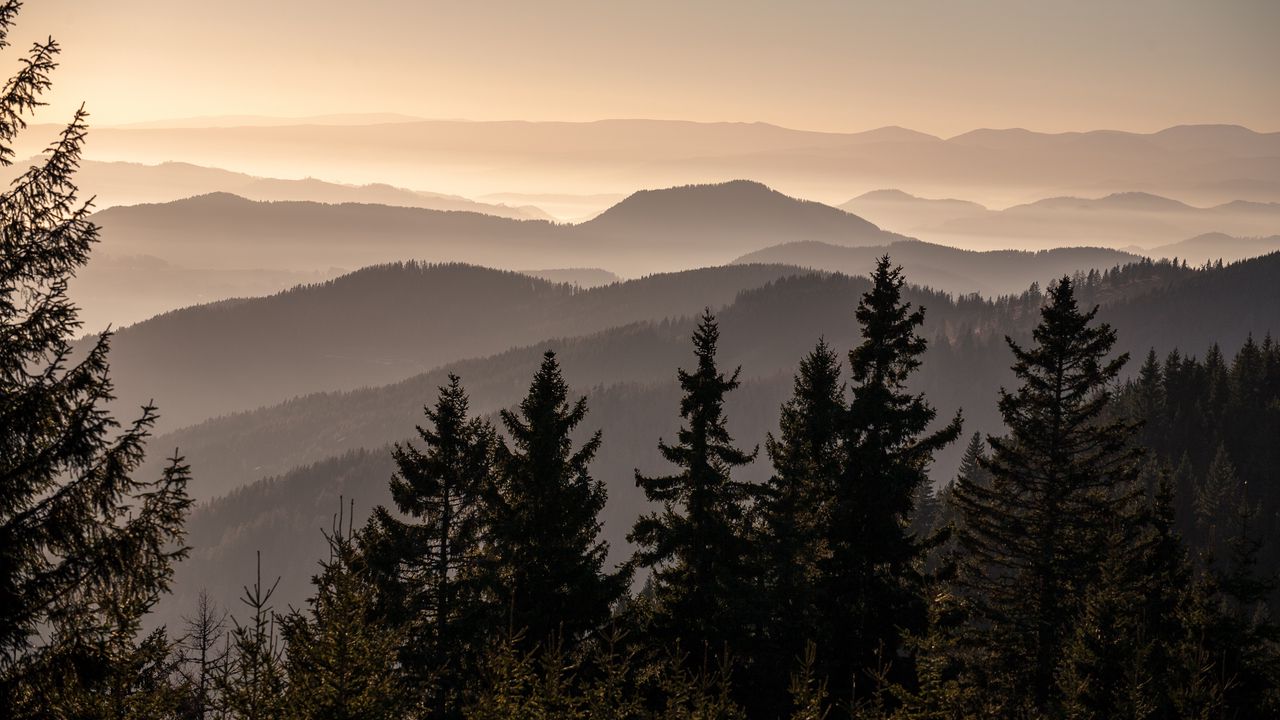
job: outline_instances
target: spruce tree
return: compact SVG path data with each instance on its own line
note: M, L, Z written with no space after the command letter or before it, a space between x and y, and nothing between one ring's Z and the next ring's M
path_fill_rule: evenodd
M715 656L728 644L736 648L744 642L750 614L747 604L753 592L749 561L748 513L758 489L751 484L733 479L732 469L750 463L756 454L736 448L727 429L723 407L726 394L738 387L739 367L729 376L720 371L716 359L719 330L714 316L706 310L692 338L697 365L692 371L677 370L683 394L679 413L684 422L673 446L660 439L658 445L663 458L680 469L675 475L646 476L637 471L636 482L651 502L661 503L661 510L640 517L628 538L638 546L634 562L653 570L656 631L667 641L681 640L686 648L704 647Z
M284 663L284 648L277 631L277 616L271 603L279 578L269 587L263 585L261 575L261 553L257 552L255 581L252 586L244 586L241 601L249 611L250 617L243 625L233 616L233 628L226 638L225 661L216 680L219 716L233 720L273 720L286 716L287 679Z
M85 265L98 234L87 203L79 203L74 178L86 133L86 113L81 109L38 161L0 194L0 693L10 717L71 711L61 703L98 705L99 695L111 692L112 672L154 643L137 640L141 618L168 588L174 561L183 556L181 527L189 504L185 491L189 470L176 453L160 478L135 478L157 410L149 405L124 428L104 408L113 399L108 360L109 332L89 341L83 349L71 344L80 327L76 308L67 295L68 280ZM0 94L0 165L12 165L15 139L49 87L59 48L54 40L35 44ZM0 3L0 47L6 45L21 2Z
M287 702L289 717L301 720L399 720L411 707L401 676L397 650L401 643L397 626L385 622L376 613L377 596L370 589L369 572L348 515L345 531L341 512L332 531L325 535L329 548L329 557L312 581L316 591L308 601L308 612L295 610L281 619L282 637L286 644L285 670L288 678Z
M756 652L760 680L780 701L784 696L784 683L797 657L806 652L806 645L818 639L811 636L819 618L818 592L821 564L826 555L826 527L836 481L841 471L840 441L845 409L844 391L838 354L823 339L801 362L790 399L781 407L778 437L769 434L765 447L775 471L761 492L758 511L758 577L762 578L764 595L761 645Z
M184 618L186 632L180 641L183 664L182 672L188 688L187 714L195 720L203 720L209 716L216 704L214 679L220 675L226 656L222 641L226 631L227 613L218 609L210 598L207 590L202 589L198 595L194 616Z
M999 404L1009 435L988 438L993 454L985 464L992 476L991 486L960 485L954 494L964 520L959 539L965 554L957 582L973 614L967 630L971 641L985 646L993 657L988 674L1001 677L1007 712L1045 713L1061 704L1055 677L1064 647L1083 605L1086 589L1098 581L1116 519L1132 518L1139 452L1132 444L1137 425L1124 419L1107 420L1104 414L1111 397L1111 385L1128 358L1124 355L1107 359L1116 338L1110 326L1092 324L1096 311L1080 312L1071 279L1065 278L1051 288L1029 350L1009 340L1015 358L1014 371L1022 384L1015 392L1001 390Z
M909 530L918 488L928 482L927 471L935 452L959 436L961 426L959 414L943 428L928 432L937 412L919 395L909 393L905 387L912 373L919 368L927 343L916 331L924 322L924 311L902 301L903 273L886 255L877 262L870 289L862 296L855 314L862 331L862 342L850 352L851 398L842 429L843 459L827 532L830 555L825 563L824 602L828 626L821 631L828 644L818 652L830 659L826 666L834 693L843 693L861 672L896 657L901 649L900 630L919 631L926 625L920 571L923 545Z
M430 426L416 428L424 449L397 444L393 453L398 469L391 481L391 494L397 510L409 519L402 520L383 507L375 508L369 527L369 564L380 594L385 621L404 630L400 658L413 688L438 717L445 717L458 711L458 694L468 669L483 647L486 620L480 569L484 528L484 492L491 481L494 433L487 421L468 417L469 401L459 378L451 373L447 387L441 387L434 407L423 408Z
M568 388L553 352L547 352L518 411L504 410L500 416L509 438L498 442L496 482L487 501L486 539L491 588L510 625L530 643L543 643L555 637L569 647L609 619L612 604L622 596L628 580L626 572L606 572L607 543L599 537L602 526L598 516L608 497L604 484L590 476L589 466L602 441L599 430L574 450L573 432L587 416L586 398L568 401Z

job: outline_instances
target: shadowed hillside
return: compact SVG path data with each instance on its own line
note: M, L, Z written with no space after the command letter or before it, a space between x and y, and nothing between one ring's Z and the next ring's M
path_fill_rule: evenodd
M732 266L658 275L586 291L516 273L472 266L401 263L367 268L324 283L300 287L268 297L230 300L168 313L120 331L112 341L113 375L122 406L134 406L153 398L162 409L164 427L172 428L221 414L278 402L299 394L389 383L462 358L488 355L546 338L577 336L641 320L657 320L727 303L743 290L798 271L780 266Z
M191 527L198 554L179 582L188 593L198 577L231 576L256 547L281 549L264 557L268 567L289 577L285 587L303 588L301 574L324 540L297 535L307 524L322 527L338 494L356 498L361 513L386 500L386 450L327 459L407 437L448 370L462 374L477 411L488 415L520 398L544 348L555 349L576 392L588 395L591 410L583 431L603 428L605 441L592 472L610 486L610 501L603 517L617 559L625 554L622 536L644 503L630 476L636 466L649 472L661 467L655 440L674 434L678 399L673 370L690 362L688 342L692 319L638 324L574 340L545 342L480 360L465 361L387 387L310 396L256 412L222 418L158 438L160 445L178 445L205 469L194 488L201 497L243 488L196 513ZM1279 254L1215 270L1194 271L1146 263L1081 282L1082 303L1103 302L1102 317L1118 329L1121 350L1136 354L1180 348L1199 355L1214 341L1232 353L1250 332L1257 336L1280 326ZM726 405L732 434L749 448L776 427L777 406L789 394L795 363L821 334L843 354L857 339L850 310L867 283L861 278L810 275L786 278L743 294L720 314L725 366L743 365L745 384ZM996 303L966 300L957 304L940 295L916 289L907 298L928 308L925 333L934 339L914 387L928 394L944 419L963 407L967 431L998 432L995 389L1010 382L1005 334L1025 339L1041 298L1030 294ZM952 476L961 448L951 447L938 456L935 482ZM762 480L768 472L767 463L756 461L741 477ZM282 475L281 479L245 485L264 475Z
M976 252L911 240L885 246L860 248L840 247L818 242L788 243L741 256L734 263L773 263L854 274L873 264L876 257L887 254L904 267L909 277L916 283L954 294L979 293L990 297L1019 292L1034 282L1044 284L1053 279L1079 271L1102 270L1139 260L1138 255L1102 248L1079 247L1030 252L1008 250Z

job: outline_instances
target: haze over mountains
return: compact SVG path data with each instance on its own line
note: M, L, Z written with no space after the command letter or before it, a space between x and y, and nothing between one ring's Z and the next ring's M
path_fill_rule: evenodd
M1280 202L1280 133L1261 133L1230 125L1180 126L1149 134L1109 131L1047 134L1018 129L973 131L946 139L895 127L856 133L810 132L760 123L700 123L652 120L606 120L589 123L425 121L338 125L313 123L274 126L105 128L96 129L87 148L88 159L153 163L183 161L273 177L311 176L357 184L380 182L407 187L445 188L469 196L497 193L626 193L638 188L751 178L797 195L836 203L866 190L896 186L917 195L961 197L996 207L1061 195L1099 196L1115 192L1139 191L1166 195L1200 206L1240 200ZM20 157L38 153L54 129L37 127L23 136L27 144L17 149Z
M1263 203L1238 200L1206 208L1194 207L1172 199L1141 192L1116 193L1098 198L1054 197L993 211L978 204L961 200L920 198L895 189L869 192L840 205L842 209L861 215L877 223L929 241L973 249L1036 249L1081 245L1151 248L1167 245L1166 238L1187 238L1212 232L1248 237L1272 234L1280 225L1280 203Z

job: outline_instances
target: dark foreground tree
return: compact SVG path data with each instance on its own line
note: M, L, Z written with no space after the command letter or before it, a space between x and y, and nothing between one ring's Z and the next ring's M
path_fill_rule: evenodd
M291 719L306 720L399 720L410 710L396 652L402 644L395 625L383 621L376 613L376 594L372 592L368 569L349 520L345 531L341 512L333 529L326 536L330 550L330 559L321 563L321 573L313 578L315 593L308 601L308 612L295 610L281 619L282 636L286 643L287 703Z
M475 657L482 651L486 615L479 572L483 535L483 493L491 481L494 434L487 421L468 417L469 401L458 377L450 374L448 385L440 388L436 405L424 409L430 427L417 427L423 450L408 444L395 446L394 456L398 469L391 482L391 495L398 510L410 519L403 521L381 506L375 510L369 528L369 562L381 594L385 621L403 629L400 657L413 690L439 718L456 714L459 691Z
M1127 355L1108 359L1116 334L1106 325L1092 325L1096 311L1080 312L1070 278L1064 278L1050 289L1040 322L1033 334L1035 345L1027 350L1009 341L1016 360L1013 368L1022 385L1014 392L1001 391L999 406L1010 434L989 439L993 456L985 463L992 477L989 485L966 483L956 486L955 499L963 517L959 541L965 555L959 570L958 585L973 613L967 632L972 642L986 649L988 663L978 670L1008 713L1047 713L1061 705L1057 676L1065 645L1083 608L1087 590L1098 585L1109 549L1118 542L1127 549L1135 532L1134 493L1139 451L1131 443L1137 427L1125 419L1107 420L1104 414L1111 396L1111 384L1127 360ZM1127 559L1114 560L1113 576L1121 578ZM1114 612L1114 607L1097 607L1099 613ZM1100 599L1115 604L1124 598Z
M890 665L900 668L901 632L923 630L926 618L920 571L924 545L909 529L919 488L928 482L927 471L935 452L958 438L961 427L959 414L945 427L928 432L937 412L919 395L906 391L908 379L920 366L927 343L917 332L924 320L924 311L902 301L903 273L885 256L878 261L869 291L863 295L855 314L862 331L862 343L850 352L851 398L842 430L843 457L827 532L829 555L824 566L823 597L826 626L818 631L820 666L830 681L833 697L849 698L859 675L868 680L867 671Z
M518 411L503 410L502 421L511 440L498 443L496 483L487 501L488 582L511 627L520 632L529 643L543 643L555 637L569 647L608 620L612 604L621 597L628 580L627 574L606 572L607 543L600 538L601 524L598 516L608 497L603 483L591 477L588 467L602 440L598 430L575 451L573 433L586 417L586 398L570 403L567 386L553 352L547 352Z
M812 635L820 620L819 592L822 566L827 556L827 525L836 485L842 469L841 440L846 409L839 357L823 340L802 360L794 382L792 397L780 409L779 436L768 435L765 446L775 471L761 492L758 511L758 571L763 587L761 635L755 651L757 668L752 672L770 707L775 709L790 695L788 679L798 658L806 655L815 663Z
M80 326L66 289L69 278L86 263L98 229L88 220L89 206L78 202L73 178L87 129L82 109L39 161L19 176L0 197L0 694L9 718L41 713L104 712L133 705L144 688L116 671L136 662L140 652L159 657L154 641L136 643L140 620L169 586L173 562L183 555L181 527L189 502L184 492L189 470L176 453L161 478L134 479L156 411L149 406L123 430L104 407L113 399L108 370L108 333L78 352L71 343ZM11 164L13 142L49 84L59 46L52 40L34 45L0 95L0 163ZM0 3L0 45L4 45L21 3Z
M725 394L738 387L738 370L727 376L718 369L716 356L719 333L715 318L707 310L693 336L697 365L693 371L678 370L678 378L684 394L679 409L684 422L673 446L659 439L659 451L679 472L672 475L651 477L636 473L636 482L650 501L662 504L659 511L640 517L629 537L638 547L635 562L654 571L654 629L666 642L680 641L702 658L703 643L712 655L722 652L726 643L740 651L745 638L754 588L748 556L748 513L757 488L732 478L732 468L749 463L756 455L735 447L726 427L723 409Z

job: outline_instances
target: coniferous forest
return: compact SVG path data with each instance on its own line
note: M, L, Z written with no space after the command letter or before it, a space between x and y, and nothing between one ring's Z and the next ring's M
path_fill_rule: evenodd
M1098 298L1115 278L1214 272L1152 263L1075 276L984 306L990 318L1024 312L1026 332L1005 338L985 354L1009 373L994 398L1002 429L976 433L964 412L941 413L914 381L948 356L928 355L927 308L909 299L911 276L886 253L864 270L869 279L842 313L853 344L813 336L808 353L794 358L777 425L761 438L734 436L730 400L742 390L742 367L724 361L722 325L709 306L694 321L679 363L668 368L680 395L668 407L675 434L642 433L664 463L627 478L644 498L625 533L632 552L619 564L603 529L609 487L592 463L610 440L593 422L592 397L548 349L522 381L523 399L495 415L474 410L465 377L451 373L421 405L419 424L376 458L347 456L354 467L393 468L385 487L391 502L360 515L349 496L335 502L304 605L281 604L277 578L257 565L243 567L239 606L224 607L203 592L177 622L157 626L153 613L191 552L185 528L200 467L149 441L161 407L120 416L112 380L111 332L84 343L68 283L89 261L99 234L75 182L89 126L83 110L0 197L0 714L8 718L375 719L596 719L1251 718L1280 717L1280 588L1280 341L1249 335L1232 354L1214 345L1129 357L1114 326L1098 317ZM0 163L12 164L14 144L51 81L59 47L50 41L34 46L0 95ZM954 478L930 473L944 451L961 456ZM0 5L0 39L12 30L19 3Z

